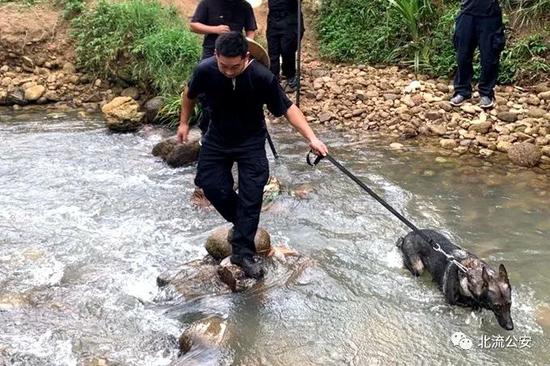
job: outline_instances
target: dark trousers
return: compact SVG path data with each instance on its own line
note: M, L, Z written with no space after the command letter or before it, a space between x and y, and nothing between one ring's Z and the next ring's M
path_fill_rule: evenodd
M494 88L497 82L500 54L504 48L505 43L504 30L502 22L502 15L487 17L474 16L461 13L456 20L454 39L454 44L457 55L458 68L454 80L454 88L455 94L459 94L465 97L471 97L472 89L471 83L473 74L473 56L475 50L479 45L481 66L481 72L478 86L480 95L483 96L494 97Z
M223 217L233 224L233 235L231 241L233 255L240 256L251 256L255 254L254 236L257 230L262 204L263 190L269 176L269 168L264 145L257 145L253 147L238 147L232 148L222 147L210 142L207 137L201 146L195 183L202 188L206 197ZM234 163L237 163L238 171L238 195L234 190L234 181L231 170Z
M276 17L268 16L268 22L266 35L268 44L268 52L270 60L270 69L278 78L282 68L282 73L288 80L296 76L296 53L298 46L298 41L297 36L298 32L297 25L297 15L294 13L290 13L282 17ZM302 26L301 37L303 37L303 19ZM282 57L282 66L280 60Z

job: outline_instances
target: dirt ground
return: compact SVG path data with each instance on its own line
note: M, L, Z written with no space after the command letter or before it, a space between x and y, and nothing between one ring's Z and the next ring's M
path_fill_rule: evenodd
M62 17L60 10L56 9L47 3L30 6L14 3L10 3L0 6L0 62L17 63L20 56L28 56L34 59L41 59L48 62L53 59L74 60L74 51L72 47L68 47L70 43L67 33L68 24Z

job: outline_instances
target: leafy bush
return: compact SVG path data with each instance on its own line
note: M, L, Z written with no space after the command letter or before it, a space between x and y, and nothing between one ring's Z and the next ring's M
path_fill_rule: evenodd
M414 65L415 72L419 70L433 76L451 76L456 67L455 51L452 43L455 18L459 11L459 1L453 0L448 2L423 0L322 0L316 28L319 35L321 55L337 61ZM548 42L550 35L549 28L533 26L528 35L520 38L513 35L519 31L514 27L529 24L545 24L550 18L550 0L505 0L503 7L509 11L510 27L507 47L502 55L501 71L499 79L500 83L512 83L520 80L532 81L538 78L548 78L549 61ZM479 65L475 64L475 70L479 73Z
M401 31L402 25L387 16L388 4L386 0L374 0L370 1L358 0L324 0L321 5L319 16L316 25L316 29L319 35L321 55L336 61L352 61L374 63L389 63L398 60L399 47L405 45L406 37Z
M188 30L187 26L178 15L175 8L162 6L157 0L129 0L117 3L110 3L104 0L100 0L95 8L84 12L72 21L72 33L76 41L77 62L81 67L102 77L122 79L129 83L142 85L173 102L179 98L182 86L200 57L201 48L199 38ZM177 113L168 118L177 118Z

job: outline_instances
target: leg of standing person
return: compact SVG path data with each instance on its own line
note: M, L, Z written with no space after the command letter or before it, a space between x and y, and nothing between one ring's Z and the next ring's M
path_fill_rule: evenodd
M238 196L234 190L234 181L231 170L233 163L233 159L221 148L205 142L200 150L195 184L203 189L205 197L209 200L218 212L229 222L235 223L237 215Z
M479 21L479 44L480 50L481 72L478 86L481 99L481 107L489 108L493 105L494 95L494 89L497 82L499 66L500 54L504 48L505 40L501 15L497 16L484 18ZM483 97L489 98L484 102Z
M457 69L454 80L454 95L451 104L458 105L462 104L465 99L471 98L472 88L471 84L473 73L473 57L475 49L477 46L476 25L473 16L465 14L460 14L456 20L454 39L453 39L457 57Z
M258 226L262 204L264 186L267 182L269 177L269 167L265 149L263 146L252 150L237 150L234 156L238 167L238 183L239 189L237 209L232 240L233 254L238 257L250 257L256 254L254 239Z
M268 49L268 53L270 60L270 70L279 80L280 76L280 68L281 46L281 38L280 34L268 26L267 35Z

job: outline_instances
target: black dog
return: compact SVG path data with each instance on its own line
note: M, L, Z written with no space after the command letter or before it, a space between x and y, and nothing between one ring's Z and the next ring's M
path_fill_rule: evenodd
M397 245L403 253L404 266L415 276L420 276L425 269L430 273L450 304L469 307L476 309L484 308L492 311L495 315L500 326L507 330L513 330L513 323L510 312L511 304L511 287L504 264L500 264L498 274L479 258L450 242L447 238L433 230L421 230L422 233L438 244L444 252L451 255L467 269L466 273L443 254L434 250L431 244L422 239L417 233L411 232L404 237L399 239Z

